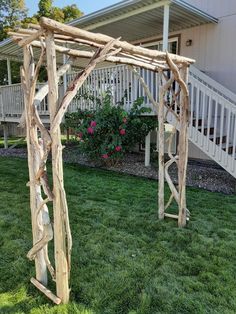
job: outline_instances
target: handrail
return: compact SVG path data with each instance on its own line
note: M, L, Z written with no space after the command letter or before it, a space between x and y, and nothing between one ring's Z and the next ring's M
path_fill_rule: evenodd
M213 79L198 69L192 65L190 67L190 76L192 76L196 79L201 82L216 93L223 97L229 101L233 104L236 105L236 94L231 91Z

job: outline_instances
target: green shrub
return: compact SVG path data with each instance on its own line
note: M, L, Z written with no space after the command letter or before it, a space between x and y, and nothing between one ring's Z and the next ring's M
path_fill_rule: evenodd
M133 104L129 113L124 110L124 98L115 106L113 105L111 91L107 91L104 96L102 101L95 99L93 100L96 104L96 110L79 110L76 112L66 114L65 122L65 126L71 128L75 133L81 150L90 158L97 161L103 161L112 164L123 157L124 153L132 149L135 144L142 142L147 134L157 126L157 119L152 116L140 116L150 113L151 109L143 106L143 98L138 98ZM92 98L86 94L84 97L91 100Z

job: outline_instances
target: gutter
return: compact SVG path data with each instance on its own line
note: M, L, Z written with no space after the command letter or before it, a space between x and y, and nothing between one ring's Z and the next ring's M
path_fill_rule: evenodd
M216 18L209 14L201 10L182 0L171 0L171 3L178 5L178 6L188 10L192 12L193 13L197 13L195 14L199 15L204 18L211 20L211 22L216 23L218 23L218 18Z
M68 25L74 26L82 24L103 16L103 15L108 14L117 10L129 7L131 5L145 2L146 1L138 0L124 0L120 2L118 2L118 3L99 10L74 20L68 23ZM204 18L209 20L214 23L218 23L218 19L207 13L193 6L182 0L169 0L170 4L175 4L182 8L190 11L199 15Z
M4 46L9 43L13 41L12 40L11 38L8 38L0 42L0 47Z
M116 10L122 9L127 7L133 4L136 4L140 2L144 2L141 0L125 0L118 2L118 3L104 8L92 13L86 15L82 17L76 19L68 23L68 25L75 26L73 25L78 25L85 22L89 22L92 19L96 18L101 17L105 14L113 12Z

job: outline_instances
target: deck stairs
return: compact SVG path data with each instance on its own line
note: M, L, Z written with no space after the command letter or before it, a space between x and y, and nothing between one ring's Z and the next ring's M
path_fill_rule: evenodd
M189 131L189 140L205 153L208 156L216 162L233 176L236 178L236 95L231 92L196 68L197 67L190 66L189 85L191 109Z
M189 81L190 105L191 106L189 128L188 132L190 141L209 157L217 163L229 173L236 178L236 95L200 71L196 67L190 66ZM175 118L173 114L168 113L167 120L170 124L175 124Z

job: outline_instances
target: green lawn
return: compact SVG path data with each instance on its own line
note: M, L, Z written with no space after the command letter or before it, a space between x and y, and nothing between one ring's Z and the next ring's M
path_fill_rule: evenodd
M24 137L9 137L8 140L8 147L12 147L11 146L16 144L16 148L25 148L27 147L26 138ZM2 137L0 137L0 148L4 148L4 138ZM64 145L66 142L66 136L64 135L61 136L62 142Z
M12 147L10 146L17 144L17 148L26 148L26 141L24 137L12 137L8 138L8 147ZM0 148L4 148L4 138L0 137Z
M236 197L191 188L187 189L188 207L191 212L191 220L186 229L177 229L176 221L166 220L161 222L157 220L157 185L155 181L117 174L106 171L83 168L77 165L65 165L65 186L67 191L73 240L71 286L71 304L64 306L55 306L29 283L29 278L34 275L34 263L27 260L26 255L31 246L31 231L28 188L26 187L27 177L27 165L26 160L10 158L0 158L0 239L1 247L0 270L0 313L25 313L38 314L51 313L86 314L97 313L106 314L125 313L129 314L180 313L232 313L236 313Z

